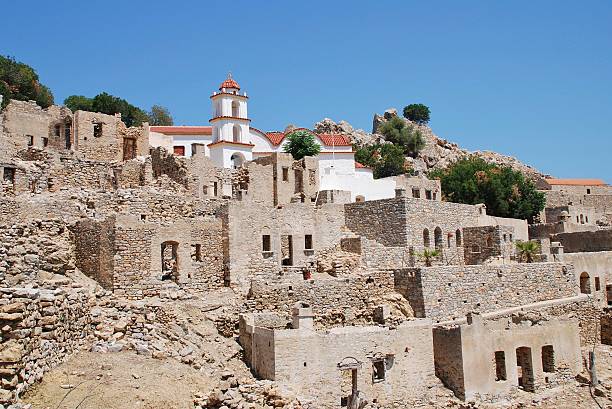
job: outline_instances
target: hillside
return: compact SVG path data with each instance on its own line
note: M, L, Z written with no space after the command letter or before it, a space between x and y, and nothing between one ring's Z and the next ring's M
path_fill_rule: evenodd
M458 144L451 142L436 135L429 126L418 125L404 119L420 130L425 140L425 147L419 154L417 158L405 157L416 171L425 172L436 169L443 169L461 158L472 155L479 157L488 162L508 166L519 171L531 179L541 178L545 175L533 167L523 163L516 158L490 151L471 151L461 148ZM346 121L335 122L327 117L314 125L315 132L326 133L340 133L349 135L354 143L358 145L369 145L375 143L385 143L384 136L374 132L381 123L385 122L398 115L396 108L389 108L382 115L375 114L373 120L373 132L369 133L361 129L355 129Z

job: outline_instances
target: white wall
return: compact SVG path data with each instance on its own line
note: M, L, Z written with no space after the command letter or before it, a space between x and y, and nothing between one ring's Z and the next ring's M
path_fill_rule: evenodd
M156 132L149 131L149 145L152 147L162 147L168 151L168 152L172 153L173 149L173 139L172 135L168 135Z
M505 226L510 226L514 228L514 236L513 236L515 240L525 241L529 240L528 233L528 224L526 220L517 219L509 218L497 217L489 215L479 215L478 222L480 226L494 226L498 225Z
M207 145L212 142L212 135L174 135L173 138L172 146L181 146L185 147L185 157L192 157L191 146L194 143L205 144L205 155L209 156L209 150ZM172 149L169 151L172 152Z
M377 179L361 173L354 173L351 175L335 174L334 173L327 175L321 174L320 185L320 190L333 190L331 189L351 191L351 200L355 201L358 195L364 196L365 200L375 200L395 197L395 192L396 182L391 178Z

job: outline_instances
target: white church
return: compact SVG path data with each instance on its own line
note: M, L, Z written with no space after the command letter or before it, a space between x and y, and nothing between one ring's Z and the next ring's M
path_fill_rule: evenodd
M230 75L221 84L218 92L214 91L210 97L212 104L212 117L209 121L210 126L150 126L150 145L155 147L160 146L175 154L190 157L198 146L203 146L205 154L219 167L238 168L245 162L276 152L284 152L283 147L287 140L285 132L264 132L251 126L251 120L248 115L248 95ZM355 162L353 147L349 136L338 134L319 134L303 128L298 128L312 133L321 147L319 158L320 190L350 190L353 202L359 196L367 200L372 200L395 197L396 178L373 179L373 170Z

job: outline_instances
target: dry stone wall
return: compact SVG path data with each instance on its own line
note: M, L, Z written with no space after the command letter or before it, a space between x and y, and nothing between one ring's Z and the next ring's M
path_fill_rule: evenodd
M317 324L323 327L346 325L352 323L371 323L374 318L374 308L382 304L396 304L398 312L406 317L412 315L408 307L394 291L393 271L376 271L366 275L355 275L338 278L324 277L305 280L300 276L282 276L276 279L253 279L246 306L251 311L276 311L288 314L292 306L299 301L305 302L312 306Z
M58 220L32 220L26 223L6 224L0 226L0 287L10 287L48 278L55 274L62 275L75 269L74 250L69 231L64 223Z
M572 266L559 263L531 263L490 266L486 265L464 266L452 266L421 268L411 268L395 271L395 287L410 303L417 317L428 317L436 322L463 317L470 311L488 312L532 303L577 295L578 291Z
M80 288L64 289L43 289L2 287L0 291L0 323L2 327L2 343L0 347L0 402L12 402L19 394L34 383L41 380L44 373L63 361L65 357L84 345L87 337L93 331L88 315L90 308L96 301L86 290Z

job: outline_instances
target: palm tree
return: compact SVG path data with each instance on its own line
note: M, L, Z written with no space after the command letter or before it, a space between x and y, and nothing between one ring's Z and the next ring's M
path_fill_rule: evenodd
M515 245L521 261L522 260L528 263L532 263L536 255L540 253L540 244L535 241L516 241Z
M432 260L440 255L440 250L436 249L432 250L426 248L421 252L416 254L425 262L426 267L431 267L432 265Z

